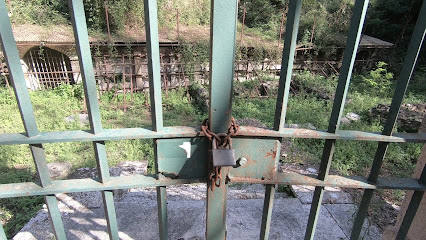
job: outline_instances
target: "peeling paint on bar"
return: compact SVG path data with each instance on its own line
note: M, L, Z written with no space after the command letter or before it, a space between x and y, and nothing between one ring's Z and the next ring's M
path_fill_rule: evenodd
M155 138L159 139L178 138L204 137L204 134L197 128L180 126L174 127L165 127L160 131L153 131L149 129L141 128L113 129L104 129L100 134L93 134L88 131L81 130L69 131L47 132L41 132L36 136L28 137L23 133L10 133L0 134L0 145L27 144L37 144L63 142L103 141L141 139L150 139ZM280 132L269 129L246 126L240 126L239 137L260 137L283 138L297 138L320 139L352 140L365 141L376 141L395 142L400 143L409 142L426 143L426 134L408 133L394 133L393 136L388 136L375 132L368 132L345 130L340 130L335 133L328 133L324 130L297 129L291 128L285 128Z
M30 182L23 183L5 184L0 185L0 198L19 197L41 195L48 195L60 193L113 190L118 189L140 188L195 183L206 183L206 178L200 178L172 179L160 174L158 175L139 175L115 177L111 177L109 182L101 183L95 179L83 179L55 180L51 186L43 188L36 183ZM365 177L359 176L345 176L329 175L326 181L317 180L316 175L304 175L296 173L278 173L272 178L268 179L244 177L237 177L229 176L230 182L239 183L273 184L294 185L303 185L329 187L372 189L396 189L409 190L426 191L426 185L419 183L418 179L412 178L379 178L377 184L369 183Z
M7 184L0 184L0 198L21 197L25 196L48 195L60 193L82 192L91 191L99 191L121 189L137 188L146 187L167 186L171 185L184 184L205 182L205 179L201 179L197 178L193 179L173 179L165 177L161 174L157 175L138 175L115 177L111 177L109 182L102 183L94 179L81 179L59 180L55 180L51 186L43 188L36 183L32 182Z

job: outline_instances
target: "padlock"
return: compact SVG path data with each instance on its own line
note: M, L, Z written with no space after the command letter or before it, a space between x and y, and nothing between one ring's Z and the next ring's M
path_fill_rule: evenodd
M236 166L235 153L233 148L232 150L232 141L230 138L229 143L229 148L217 149L216 139L214 138L213 137L212 144L212 150L213 167L232 166Z

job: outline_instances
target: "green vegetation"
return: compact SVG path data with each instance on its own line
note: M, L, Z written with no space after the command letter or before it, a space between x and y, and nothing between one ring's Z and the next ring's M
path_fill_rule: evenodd
M306 72L295 73L293 80L293 92L289 100L287 123L310 123L319 129L326 129L333 103L331 99L337 84L337 77L326 78ZM41 90L30 93L38 126L41 131L57 131L83 129L88 129L88 125L80 124L77 114L84 113L82 85L63 85L52 90ZM342 123L341 129L381 132L382 127L379 121L368 117L369 110L380 103L390 103L395 82L391 80L392 75L386 68L386 64L380 62L376 68L364 74L354 76L346 105L345 112L354 112L361 115L361 120L347 125ZM99 96L103 127L108 128L147 127L151 126L148 96L144 93L135 93L132 100L130 94L126 94L126 106L123 105L123 95L106 92ZM256 89L263 83L268 83L272 86L277 86L277 80L265 77L254 80L234 83L237 94L234 98L233 114L237 119L246 118L256 118L269 127L273 126L276 98L276 89L271 89L268 97L258 98ZM378 143L353 141L338 141L333 159L332 168L344 174L367 175ZM37 181L35 168L27 145L0 146L0 184L18 182ZM192 102L188 102L185 89L178 89L168 92L168 98L163 97L164 125L187 125L198 126L207 115ZM71 162L74 169L82 167L96 167L92 144L83 142L44 144L47 162ZM151 140L124 140L106 142L109 165L113 166L122 161L132 161L149 160L149 171L153 172L153 149ZM6 232L11 236L27 221L31 214L22 214L21 208L32 214L40 209L43 199L39 197L4 199L0 201L0 220L5 223ZM407 177L411 175L421 149L421 144L391 144L384 165L383 174ZM323 140L291 139L290 152L282 161L299 164L319 164L323 146ZM24 132L17 106L13 96L7 88L0 88L0 120L3 124L0 129L0 133ZM408 89L408 102L426 102L424 91L424 71L418 71L413 80L414 87ZM77 121L64 121L67 116L74 116ZM326 98L320 96L330 96L330 100Z
M31 92L31 99L33 104L38 126L40 131L61 131L83 129L89 129L88 125L81 125L78 119L78 114L84 113L84 107L81 85L63 85L50 91L44 90ZM100 96L100 103L103 128L150 127L151 123L149 106L145 105L147 98L146 94L134 94L132 103L130 94L126 94L128 106L124 112L123 96L108 92ZM24 145L12 145L10 146L0 146L0 184L34 181L38 181L36 176L35 167L28 146ZM9 237L16 233L40 208L43 201L43 197L26 197L22 198L0 199L0 223L6 222L5 229ZM198 125L206 116L188 102L184 88L168 92L168 98L163 100L164 122L165 126L176 125ZM84 167L95 167L96 165L92 144L85 142L75 142L71 143L64 143L44 144L47 162L71 162L73 169ZM109 165L113 166L122 161L136 161L149 160L149 170L152 174L154 168L152 140L147 140L110 141L106 142L107 153ZM13 95L11 95L7 88L0 88L0 120L2 124L0 133L24 132L16 102ZM78 120L69 122L64 120L69 116L73 116Z

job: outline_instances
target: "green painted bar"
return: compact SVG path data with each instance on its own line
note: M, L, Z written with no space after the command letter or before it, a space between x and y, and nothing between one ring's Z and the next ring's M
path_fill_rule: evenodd
M8 67L9 75L12 81L12 85L14 90L19 109L26 133L29 136L33 136L38 135L37 125L36 123L32 105L28 91L26 85L15 40L13 34L5 2L0 0L0 37L2 50Z
M24 136L33 137L39 134L32 105L25 81L15 40L14 41L11 25L8 17L8 13L4 2L0 1L0 38L2 48L8 68L13 87L23 123L26 132ZM47 186L51 184L50 178L45 157L44 151L41 145L37 144L38 145L30 145L30 149L33 157L40 181L42 186Z
M8 68L19 109L24 127L26 131L25 136L32 137L39 134L32 105L25 81L15 40L14 39L12 30L5 3L4 1L0 1L0 38L2 49ZM40 182L41 187L48 187L52 185L43 148L41 144L30 144L30 148ZM51 198L47 197L44 199L49 210L49 216L54 227L54 234L59 237L65 236L63 225L56 198ZM61 240L65 238L57 238Z
M167 203L167 194L166 187L164 186L158 186L156 187L157 197L158 215L159 223L159 235L160 239L168 239L168 224Z
M115 177L111 177L110 181L106 183L101 183L94 179L81 179L59 180L54 180L52 185L48 188L43 188L36 183L30 182L24 183L0 184L0 198L31 196L42 195L50 195L60 193L98 191L105 191L119 189L139 188L163 186L196 183L205 183L207 178L197 178L173 179L159 174L157 175L139 175ZM392 189L411 190L426 191L426 184L419 183L418 179L412 178L379 178L376 184L370 183L365 176L345 176L329 175L325 181L318 180L315 175L305 175L294 173L277 173L275 177L271 179L240 177L229 176L230 182L241 183L270 184L297 185L320 186L324 187L328 186L333 187L371 189Z
M415 217L419 207L423 199L424 193L424 191L415 191L412 196L404 217L399 230L396 237L396 240L405 240L411 225ZM424 166L422 173L419 179L420 184L421 183L426 183L426 166Z
M7 239L6 236L3 226L0 224L0 239Z
M315 188L314 195L312 201L308 222L305 235L305 240L314 239L317 222L319 216L321 204L323 199L324 187L320 186ZM334 153L336 140L326 140L323 150L322 158L321 160L319 173L317 178L320 180L328 179L328 174L331 164L332 158Z
M262 219L260 237L261 240L267 240L269 237L271 219L273 206L274 197L276 189L275 184L270 184L266 185L265 197L263 209Z
M291 0L289 3L289 9L287 18L286 29L284 40L284 44L281 67L279 84L278 95L276 104L274 126L274 130L279 131L283 131L285 121L289 94L292 75L293 65L297 42L297 36L299 25L302 2L302 0Z
M108 208L105 211L108 229L108 234L109 232L110 239L119 239L118 231L118 227L115 209L114 202L113 192L111 191L103 191L101 192L103 201L104 208Z
M149 83L150 100L152 125L155 132L163 130L162 96L161 87L161 71L158 27L157 4L157 0L144 0L144 14L146 23L145 24L147 48ZM167 205L166 190L165 186L159 186L156 188L157 194L158 216L159 226L159 235L160 239L164 240L168 239L168 228ZM158 174L158 164L157 143L154 138L154 154L156 167L156 171Z
M399 230L396 237L396 240L405 240L406 236L415 217L418 209L422 200L424 195L424 191L415 191L412 197L402 222Z
M68 0L76 45L76 49L79 60L79 63L81 74L83 81L84 92L88 111L90 124L92 133L96 134L102 131L101 118L99 108L99 104L97 98L97 91L94 72L89 42L88 35L86 20L84 9L83 0Z
M355 60L367 11L369 0L356 0L355 3L345 50L343 57L342 66L340 70L338 83L335 95L332 112L329 122L328 133L334 133L338 130L343 112L347 94L352 74L353 67ZM323 187L316 187L315 190L305 235L305 240L314 239L316 225L321 205L324 189ZM336 140L326 140L324 147L322 158L319 171L318 179L323 180L327 179L333 156Z
M52 185L48 188L42 188L37 183L29 182L25 183L3 184L0 185L0 198L19 197L25 196L48 195L59 193L95 191L103 191L119 189L139 188L150 187L164 186L195 183L206 182L205 178L197 178L175 179L168 178L159 174L157 175L140 175L116 177L111 177L110 181L105 183L101 183L95 179L86 179L54 180Z
M244 183L267 184L299 185L313 186L330 187L350 188L371 189L392 189L411 190L426 191L426 184L420 184L416 178L395 178L391 177L385 178L379 178L377 183L373 184L368 181L366 177L360 176L347 176L329 175L326 180L323 181L316 178L316 175L306 175L295 173L277 173L276 177L272 179L267 179L243 177L238 177L230 176L230 181L236 183Z
M158 28L157 5L157 0L144 0L144 4L145 24L147 48L148 70L150 98L150 102L152 117L152 121L153 131L161 131L163 127L162 101L161 86L161 78L159 40Z
M397 84L387 119L383 131L382 135L392 135L392 131L396 122L399 110L411 77L426 34L426 3L423 2L415 28L412 35L408 49ZM351 233L351 240L354 240L359 238L364 221L372 198L374 194L374 190L366 190L363 195L359 209L354 221L354 226ZM370 182L375 183L379 176L383 161L385 157L389 142L379 142L377 150L374 159L372 168L368 178Z
M83 0L68 0L75 39L77 53L82 77L85 97L91 129L90 127L90 132L93 134L97 134L103 131L102 126L99 105L97 97L97 91L93 65L90 48L86 21ZM118 240L118 228L113 198L111 192L102 192L104 207L110 239L114 239ZM102 183L108 182L110 178L106 149L103 141L93 142L99 178Z
M56 239L58 240L62 240L66 239L65 231L61 218L61 214L58 207L57 202L56 196L54 195L49 195L44 197L49 213L50 220L52 227L54 230L54 234Z
M211 4L210 35L210 47L211 51L210 58L210 108L209 112L210 130L216 133L226 133L229 125L232 114L232 93L234 70L235 48L236 31L237 1L233 0L228 1L224 0L212 0Z
M101 141L97 141L99 142L93 142L93 145L95 154L95 158L97 162L97 167L100 181L103 182L107 182L110 180L110 176L108 164L107 159L107 154L105 144L105 142Z
M238 0L211 0L211 6L210 29L210 60L209 62L210 74L209 78L210 82L210 99L209 118L210 130L215 133L226 133L228 129L232 115L232 103L234 70L235 50L238 4ZM229 169L228 167L222 167L222 178L220 181L220 187L215 187L213 191L209 180L207 184L206 230L206 240L218 240L226 239L226 219L227 193L228 185L226 179ZM207 163L209 164L208 171L212 171L211 160Z
M287 109L290 86L292 75L293 65L296 48L302 2L302 0L291 0L289 3L289 9L287 18L286 29L284 40L284 44L281 67L278 93L275 112L274 130L280 132L284 129L285 118ZM266 186L261 228L260 239L269 239L269 232L272 214L273 204L275 193L275 185L268 185Z
M71 131L49 132L42 132L38 135L33 137L28 137L23 133L12 133L0 134L0 145L29 144L55 143L60 142L73 142L96 141L128 140L135 139L155 139L182 138L203 137L204 135L199 128L195 128L182 126L183 127L164 127L162 131L155 132L148 129L139 128L117 129L106 129L102 132L97 134L93 134L88 131L79 130ZM237 137L258 137L283 138L327 139L365 141L378 141L403 143L407 142L422 143L426 142L426 133L395 133L390 136L386 136L376 132L366 132L347 130L339 130L334 133L328 133L322 130L285 128L280 132L269 129L244 126L240 126L240 131Z

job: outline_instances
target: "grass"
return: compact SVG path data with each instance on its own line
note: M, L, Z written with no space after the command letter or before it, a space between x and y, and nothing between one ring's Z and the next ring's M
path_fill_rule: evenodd
M337 83L337 77L324 78L307 72L301 72L294 76L293 81L298 86L296 92L291 94L288 105L287 123L310 123L318 129L327 129L333 101L319 98L312 90L332 97ZM90 127L75 121L68 122L63 119L69 116L75 116L78 120L78 114L85 113L82 88L80 85L65 85L50 91L35 91L30 93L39 130L44 131L86 130ZM368 117L369 109L380 103L390 103L394 82L390 81L386 89L370 87L381 75L367 74L360 76L354 76L346 105L345 112L355 112L361 116L361 120L347 125L341 125L340 129L380 132L383 126L378 120L372 120ZM133 99L126 93L126 106L123 105L123 95L114 95L114 93L103 93L99 98L103 128L151 127L151 119L148 96L142 93L133 94ZM270 97L258 98L255 89L262 82L268 81L273 85L278 82L267 77L241 83L236 82L234 88L240 93L234 97L233 108L233 116L238 119L245 118L255 118L271 128L274 121L276 98L276 89L271 89ZM355 141L338 141L336 147L332 164L332 168L343 174L368 175L378 143ZM0 146L0 184L19 182L37 181L34 164L28 147L23 145L14 145L10 146ZM168 98L163 94L164 126L182 125L198 126L208 115L186 98L185 89L177 89L168 92ZM25 197L0 200L0 219L9 237L13 236L33 214L39 210L43 202L42 197ZM92 144L83 142L62 143L44 144L47 162L71 162L73 169L96 166ZM152 140L123 140L106 142L109 166L113 166L122 161L149 161L149 172L153 172L154 157ZM399 144L390 144L383 167L382 175L391 175L408 178L412 173L423 145L411 143ZM282 161L290 163L318 165L321 157L324 141L309 139L290 139L292 153ZM0 133L24 132L14 97L6 88L0 88L0 119L2 123ZM413 86L408 89L406 102L426 102L424 91L424 71L420 71L413 79ZM393 199L402 200L401 192L396 191Z
M35 91L30 93L38 127L40 131L51 131L86 130L90 128L87 124L83 125L78 121L67 122L63 119L69 116L75 116L78 120L78 114L85 113L81 85L64 85L51 91ZM124 112L123 95L114 96L110 93L104 93L99 98L102 122L104 128L151 127L151 117L149 106L145 105L148 97L144 94L134 94L132 102L130 94L126 94L127 108ZM9 146L0 146L0 184L36 181L35 168L28 146L22 145L11 145ZM0 199L0 221L4 226L9 238L13 236L41 207L43 201L43 197L25 197L21 198ZM92 144L87 142L68 142L62 143L43 144L45 150L47 162L71 162L73 169L96 166L95 157ZM186 93L182 88L175 91L169 91L168 98L163 97L164 121L164 126L181 125L198 125L207 115L202 113L187 100ZM106 146L109 165L114 166L122 161L136 161L149 160L149 172L153 172L154 166L154 155L152 141L151 139L135 140L107 141ZM2 124L0 133L6 133L25 132L20 116L16 101L7 88L0 88L0 120Z

